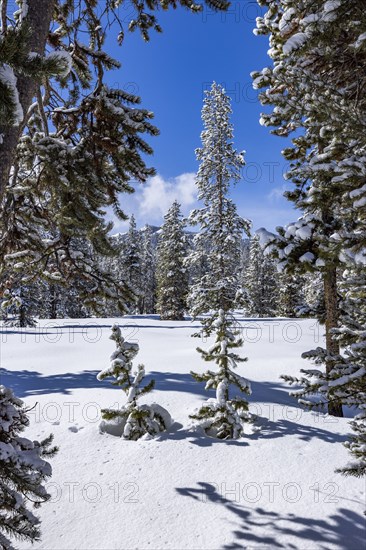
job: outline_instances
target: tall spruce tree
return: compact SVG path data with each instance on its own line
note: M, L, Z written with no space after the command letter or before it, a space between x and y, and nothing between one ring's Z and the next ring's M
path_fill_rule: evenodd
M195 267L198 255L201 261L202 251L206 251L206 272L194 281L190 291L189 299L191 312L194 317L211 311L226 310L241 304L235 301L240 290L239 271L241 256L241 244L243 233L249 234L250 223L238 215L236 205L228 196L231 183L240 181L244 158L243 153L238 153L232 145L233 128L230 122L231 107L230 100L222 86L213 83L211 90L207 91L202 112L204 130L201 135L202 147L195 151L200 164L196 179L199 200L203 201L203 207L192 211L189 216L189 223L194 226L199 226L199 231L193 239L194 248L188 262ZM205 323L205 330L209 332L210 320Z
M40 539L40 521L27 506L30 501L36 509L52 497L46 490L44 483L52 474L51 465L45 459L54 455L57 451L57 447L51 447L53 437L52 435L40 442L27 439L21 434L29 424L28 412L21 400L15 397L10 389L0 385L0 469L1 473L0 482L0 547L6 550L13 548L11 539L19 539L31 544Z
M175 200L165 216L163 225L159 237L157 257L157 310L160 315L161 319L176 320L182 320L187 307L188 281L188 270L185 265L185 261L187 254L187 241L184 231L185 225L183 221L179 203Z
M249 233L249 222L238 215L235 205L228 195L231 184L239 181L241 177L241 169L244 164L243 153L238 153L233 146L233 129L230 119L231 109L230 100L222 86L213 83L211 89L206 92L202 114L204 129L201 135L202 147L195 151L200 164L196 179L199 200L203 201L203 207L190 213L189 221L193 225L199 225L199 232L193 240L199 252L207 246L207 272L193 284L190 294L191 311L194 318L205 315L202 319L202 333L207 336L215 332L215 344L207 351L197 348L204 360L217 362L218 372L208 371L202 374L191 373L197 381L206 381L206 389L216 389L216 399L209 399L192 417L198 425L209 435L224 439L240 437L243 432L243 424L249 417L247 401L241 397L231 399L229 393L230 386L235 386L243 393L250 393L250 383L232 371L239 361L246 361L232 350L243 345L234 324L233 308L241 305L241 291L240 274L241 244L243 232ZM197 251L191 254L191 263L195 265Z
M264 17L258 19L258 33L270 35L272 66L254 74L256 88L268 88L261 95L263 104L274 106L273 112L262 116L262 123L274 127L273 133L284 136L297 135L292 139L293 147L285 148L284 155L291 163L289 175L297 187L287 197L305 212L299 222L279 231L279 237L271 239L281 261L292 269L297 262L322 279L324 312L319 318L324 319L326 326L326 349L320 347L305 354L318 368L306 370L299 381L303 387L297 395L307 406L314 407L314 400L327 407L330 414L342 416L342 404L358 406L361 412L352 422L354 434L347 445L355 460L339 470L346 475L366 475L365 444L366 440L365 345L365 318L362 306L365 299L364 271L366 263L366 197L365 174L366 148L366 74L364 69L366 62L366 13L362 4L356 0L300 2L281 0L258 0L269 9ZM345 267L344 280L340 285L338 277ZM293 377L284 377L291 383L297 382ZM319 368L325 364L325 372Z
M273 134L287 137L296 133L292 140L292 146L284 149L284 156L291 163L288 176L295 184L295 190L285 194L303 213L299 221L279 230L276 246L279 250L278 256L285 270L312 271L320 273L323 279L324 293L326 340L325 369L329 376L334 364L330 357L339 355L339 345L332 332L339 326L337 279L342 249L349 251L348 256L364 258L363 223L364 216L360 215L364 184L360 162L365 153L365 76L358 68L364 65L365 53L362 30L366 15L357 1L330 2L319 0L310 3L280 0L259 1L268 11L257 22L257 34L270 34L270 55L274 65L253 74L255 88L267 88L259 95L263 104L275 106L271 113L262 114L261 123L273 127ZM342 415L341 404L332 402L328 407L331 414ZM351 208L346 206L356 197ZM358 236L351 242L351 233Z

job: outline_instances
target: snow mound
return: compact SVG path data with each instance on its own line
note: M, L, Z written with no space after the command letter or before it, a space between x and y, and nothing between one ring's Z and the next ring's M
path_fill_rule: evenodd
M157 403L153 403L148 405L144 404L139 407L141 410L150 411L150 419L154 426L154 431L157 433L151 434L146 434L139 439L147 440L148 439L152 439L161 433L169 430L173 423L172 417L166 409ZM126 439L126 427L129 419L128 414L108 421L102 420L99 425L99 432L102 434L106 434Z

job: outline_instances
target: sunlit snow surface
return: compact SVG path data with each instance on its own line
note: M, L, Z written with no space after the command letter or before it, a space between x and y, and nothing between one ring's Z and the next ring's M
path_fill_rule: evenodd
M33 547L47 549L232 549L239 548L268 550L273 548L312 549L365 549L365 480L341 477L333 471L351 458L341 444L349 430L348 419L337 419L301 410L287 394L286 385L279 378L280 374L298 374L308 363L300 358L301 353L322 344L322 329L312 320L271 319L254 320L238 317L245 342L243 352L250 359L239 367L237 372L252 381L251 411L259 416L254 429L248 426L245 437L237 441L217 441L189 430L189 415L204 400L215 395L193 380L188 372L207 369L194 347L212 344L189 336L198 329L198 322L161 322L157 316L119 318L124 337L139 344L140 351L135 361L144 363L148 375L153 373L157 389L145 397L146 403L155 401L171 412L174 423L168 433L155 440L131 442L99 432L100 408L122 405L127 397L119 390L96 379L97 372L108 366L114 343L109 339L111 326L117 319L41 321L38 329L3 329L1 336L1 383L11 386L30 408L31 425L24 435L37 439L53 432L60 451L52 461L54 474L48 485L53 500L36 512L42 519L42 540ZM15 543L20 548L30 548L28 543Z

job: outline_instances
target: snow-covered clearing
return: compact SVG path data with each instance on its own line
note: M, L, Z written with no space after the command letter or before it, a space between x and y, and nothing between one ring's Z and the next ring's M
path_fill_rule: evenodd
M145 397L147 402L155 401L168 409L175 420L170 432L154 440L134 442L99 433L100 408L125 403L125 395L118 389L96 379L97 372L108 366L114 343L109 339L111 326L117 319L90 319L40 322L38 329L3 329L1 336L1 383L11 387L31 408L31 425L24 435L36 439L42 438L52 431L60 451L52 461L53 476L47 487L54 497L37 512L42 519L42 541L33 548L54 549L232 549L236 548L355 549L365 549L365 480L346 478L334 473L335 468L344 465L350 458L342 445L349 430L348 419L337 419L301 410L288 395L286 386L279 378L280 373L297 374L300 368L309 364L300 358L301 352L322 344L321 332L314 321L281 319L257 320L239 318L245 340L243 351L250 358L237 371L252 381L251 411L258 415L259 433L248 428L246 436L237 441L218 441L190 431L188 415L206 398L214 395L192 379L188 371L208 368L194 349L201 342L190 337L199 324L188 322L162 322L156 315L118 319L127 340L140 343L140 352L135 363L144 362L148 374L156 378L156 390ZM17 544L21 548L30 548L27 544Z

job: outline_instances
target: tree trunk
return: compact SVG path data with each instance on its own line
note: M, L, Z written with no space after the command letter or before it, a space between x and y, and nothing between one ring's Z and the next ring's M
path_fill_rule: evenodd
M0 126L0 134L3 134L3 140L0 146L0 202L4 195L9 179L11 167L15 164L16 156L16 150L18 143L26 122L26 115L31 104L36 91L37 85L36 80L20 75L16 75L19 98L23 110L24 118L23 123L18 126ZM28 13L24 20L29 26L31 30L28 42L28 51L44 55L46 41L52 17L55 1L53 0L31 0L28 4Z
M329 267L324 274L324 294L326 314L326 319L325 323L326 331L326 347L328 355L339 355L339 344L333 337L331 330L338 326L338 314L337 291L337 272L336 267ZM339 403L328 403L328 414L339 417L343 417L342 405ZM333 368L334 365L332 360L328 360L326 363L326 373L329 374Z

